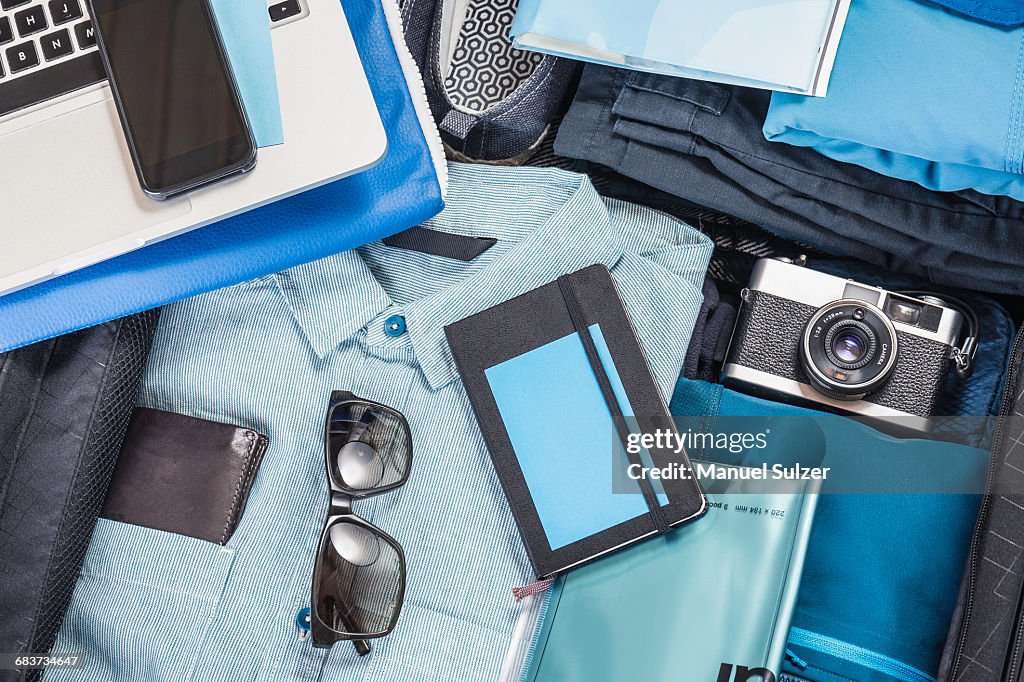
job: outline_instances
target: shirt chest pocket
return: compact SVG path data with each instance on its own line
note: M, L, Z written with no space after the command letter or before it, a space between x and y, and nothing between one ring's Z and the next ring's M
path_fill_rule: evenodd
M207 541L100 518L98 522L64 622L53 649L55 653L79 653L86 661L82 670L48 671L45 680L152 682L183 682L192 679L214 621L234 558L234 550Z

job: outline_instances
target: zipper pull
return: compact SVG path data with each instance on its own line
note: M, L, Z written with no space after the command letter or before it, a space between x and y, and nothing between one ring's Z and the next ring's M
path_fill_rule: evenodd
M785 659L791 663L802 672L806 670L808 666L807 662L802 659L791 650L787 648L785 651Z
M551 586L555 580L555 576L546 579L538 581L522 587L516 587L512 589L513 594L517 602L522 601L525 597L546 592Z

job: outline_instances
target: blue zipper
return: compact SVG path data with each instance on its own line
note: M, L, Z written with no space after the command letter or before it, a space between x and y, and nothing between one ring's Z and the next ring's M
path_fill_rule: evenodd
M880 673L900 682L935 682L935 678L898 660L846 642L799 628L793 626L789 633L789 644L814 650Z
M784 660L790 662L795 666L802 671L806 670L808 666L807 662L802 659L793 652L792 650L787 647L784 653Z

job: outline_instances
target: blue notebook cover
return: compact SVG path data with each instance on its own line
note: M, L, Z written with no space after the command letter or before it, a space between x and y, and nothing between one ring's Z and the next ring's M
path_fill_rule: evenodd
M662 418L661 424L672 422L607 268L595 265L567 276L586 319L586 326L578 331L558 283L550 284L446 327L448 340L522 536L539 577L547 577L657 533L657 528L639 484L626 479L636 489L628 493L612 486L618 466L626 464L614 449L619 435L612 414L580 334L590 334L601 369L608 378L618 412L628 419ZM691 480L672 480L656 490L656 498L670 527L702 515L705 505L699 485ZM688 466L686 456L646 450L642 458L661 467L670 459Z

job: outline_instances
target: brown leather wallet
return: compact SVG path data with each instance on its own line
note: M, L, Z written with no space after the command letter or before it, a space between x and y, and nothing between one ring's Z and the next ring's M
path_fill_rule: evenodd
M225 545L240 521L250 491L269 441L253 430L149 408L138 408L132 418L101 514L104 518L180 534Z

